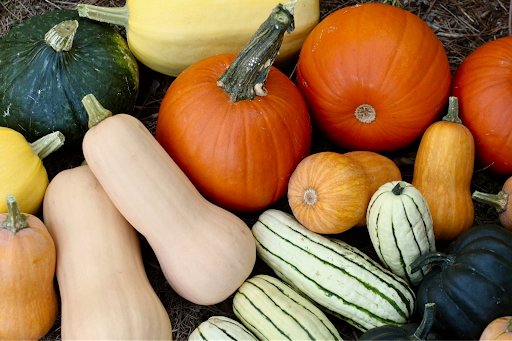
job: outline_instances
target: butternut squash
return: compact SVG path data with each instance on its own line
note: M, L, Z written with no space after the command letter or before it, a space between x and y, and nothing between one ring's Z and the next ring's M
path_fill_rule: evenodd
M83 145L84 156L91 169L113 202L126 219L145 237L155 253L165 276L172 288L184 298L196 304L209 305L223 301L238 289L252 271L256 258L255 242L248 226L234 214L211 203L203 197L145 126L135 117L124 114L117 114L105 119L89 129L84 138ZM86 96L83 102L88 111L96 108L88 102L94 102L94 96Z
M172 339L172 327L167 313L147 278L142 260L138 234L115 207L86 164L78 167L59 172L49 184L43 203L44 220L55 242L57 253L56 273L61 297L61 335L64 340L168 340Z

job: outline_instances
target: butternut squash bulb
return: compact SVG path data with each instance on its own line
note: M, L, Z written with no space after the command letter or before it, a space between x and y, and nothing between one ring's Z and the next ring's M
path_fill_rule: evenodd
M83 4L78 5L79 15L92 19L124 26L127 30L127 39L130 49L136 58L150 68L167 75L175 77L189 66L207 57L222 53L238 53L244 46L272 10L281 1L271 0L247 0L243 1L233 0L179 0L175 1L161 0L128 0L125 6L116 8L105 8ZM301 47L309 33L319 22L319 0L298 0L295 6L295 31L286 37L281 48L277 63L285 64L297 57Z
M22 212L30 214L36 214L40 209L48 182L48 175L42 161L45 157L62 146L64 142L64 136L59 132L55 132L40 138L32 143L29 143L22 134L12 129L5 127L0 127L0 198L4 198L9 194L14 195ZM7 213L6 201L0 200L0 213Z

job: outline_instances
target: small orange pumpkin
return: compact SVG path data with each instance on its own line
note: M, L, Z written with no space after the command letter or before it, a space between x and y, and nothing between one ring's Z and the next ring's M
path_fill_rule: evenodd
M501 317L494 320L485 328L479 340L482 341L486 341L490 340L497 341L512 341L512 316L504 316L506 317Z
M58 302L54 282L56 259L56 252L53 240L42 221L35 216L21 213L18 205L13 195L7 195L6 199L7 203L8 214L0 214L0 314L0 340L37 340L43 337L50 329L55 322L58 310Z

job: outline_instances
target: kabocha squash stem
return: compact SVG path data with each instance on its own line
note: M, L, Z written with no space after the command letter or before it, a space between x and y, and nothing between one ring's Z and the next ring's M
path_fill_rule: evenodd
M488 204L494 207L498 213L504 212L507 208L509 200L510 195L506 193L502 190L496 194L489 194L477 191L474 191L472 195L472 199L484 203Z
M79 25L77 20L66 20L52 27L45 35L45 40L56 52L67 51L71 50L71 49L76 32Z
M413 340L426 340L429 332L434 322L435 317L436 313L436 307L435 303L427 303L424 308L424 314L421 322L419 326L413 335L408 339Z
M108 8L110 7L103 7L85 4L78 4L77 7L78 12L81 17L85 17L94 20L108 23L116 25L120 25L126 28L128 27L129 12L127 4L122 7Z
M29 227L28 223L26 222L25 215L21 214L19 207L15 198L12 194L6 196L8 212L6 219L0 226L3 229L9 230L14 234L23 229Z
M218 86L226 91L233 102L249 99L250 100L254 99L255 95L262 96L267 96L267 91L263 86L268 76L270 68L274 61L281 46L285 32L291 33L294 29L293 9L297 0L293 0L284 5L280 4L276 6L269 17L260 27L242 51L237 56L226 71L222 74L217 83Z
M30 144L31 147L35 154L42 160L50 154L60 148L64 144L65 138L61 132L57 131L52 133L51 133L40 138L34 142Z

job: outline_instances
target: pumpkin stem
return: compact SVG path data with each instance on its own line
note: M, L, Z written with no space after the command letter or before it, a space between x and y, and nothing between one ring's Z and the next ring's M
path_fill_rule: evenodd
M64 144L65 138L63 134L59 131L54 131L56 132L51 133L40 138L32 143L30 145L34 153L42 160L50 154L60 148Z
M7 206L8 212L5 220L0 227L0 228L8 230L15 234L19 231L30 226L28 224L26 221L26 216L20 212L20 210L14 195L8 194L6 197Z
M512 333L512 318L508 320L509 323L507 329L506 328L507 332Z
M409 337L409 340L426 340L429 332L433 324L435 318L436 312L436 307L435 303L426 303L424 308L424 312L422 320L419 326L411 337Z
M52 47L56 52L69 51L72 47L73 40L77 30L79 24L77 20L66 20L52 27L45 35L45 39L46 43Z
M102 7L93 5L83 4L78 4L77 7L78 13L80 17L85 17L93 20L122 26L128 29L129 11L127 5L125 5L122 7Z
M461 120L458 116L459 109L458 108L458 98L450 95L449 100L449 104L448 111L447 115L442 118L442 121L454 123L462 124Z
M423 268L424 266L434 264L432 265L437 265L444 269L445 268L454 263L455 257L451 255L449 255L439 252L428 252L418 257L408 266L411 274L416 272Z
M109 117L112 116L112 112L109 110L104 108L99 102L93 94L88 94L82 99L82 103L84 106L89 116L88 127L91 128L96 125L100 122Z
M401 181L399 182L398 182L392 190L392 193L396 195L401 195L406 186L406 183Z
M314 205L317 201L318 196L316 191L312 189L307 189L304 193L303 197L305 202L310 206Z
M504 212L507 208L509 200L509 195L502 190L496 194L489 194L476 191L472 194L472 199L484 203L488 204L494 207L498 213Z
M368 124L372 122L376 119L376 111L374 107L368 104L360 104L355 110L354 114L358 120L362 123L366 123Z
M271 67L277 55L282 43L285 31L291 33L294 29L294 23L293 10L297 0L292 0L285 5L281 4L275 7L269 17L258 29L241 52L237 56L228 68L217 81L217 86L225 90L228 94L232 102L254 99L255 95L262 96L267 96L267 91L263 86L267 78Z

